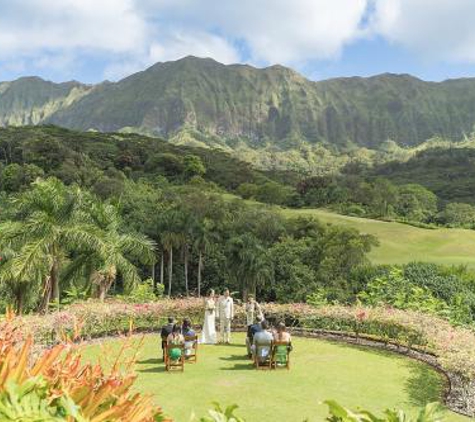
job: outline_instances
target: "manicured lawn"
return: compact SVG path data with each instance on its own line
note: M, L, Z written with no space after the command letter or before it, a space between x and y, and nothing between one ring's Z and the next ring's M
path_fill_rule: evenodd
M320 403L326 399L335 399L349 407L363 406L378 411L387 407L398 407L410 410L439 399L443 386L442 378L428 366L400 356L379 351L312 339L295 338L291 370L265 371L255 371L245 356L244 338L243 334L236 334L231 346L201 346L198 364L187 364L184 373L166 373L159 357L158 335L146 335L136 368L138 374L137 389L154 395L157 403L178 422L188 422L192 414L203 416L215 400L223 404L237 403L240 407L237 413L249 421L298 422L307 419L311 421L323 421L327 413L326 406ZM111 356L121 345L121 340L109 340L100 345L87 346L84 358L95 361L100 356ZM470 420L454 414L448 414L448 421L455 422Z
M452 264L456 265L463 264L475 269L475 231L460 229L428 229L418 228L404 224L345 216L319 209L310 209L306 210L281 210L287 216L312 215L324 222L353 227L364 233L375 235L381 244L369 254L372 262L379 264L396 264L414 261L423 261L441 264Z

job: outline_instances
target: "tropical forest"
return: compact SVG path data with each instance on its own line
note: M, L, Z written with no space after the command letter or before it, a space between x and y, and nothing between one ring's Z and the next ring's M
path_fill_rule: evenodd
M0 46L18 46L0 53L0 127L0 422L320 422L467 422L475 418L475 79L457 65L432 65L432 77L415 68L414 75L392 71L391 53L412 68L398 48L408 48L396 30L391 37L381 30L388 19L408 13L401 27L410 26L411 8L405 0L365 2L355 41L375 70L367 74L347 57L357 46L344 47L330 62L316 53L303 53L306 42L286 44L293 33L310 37L318 23L327 29L322 46L330 43L332 18L318 15L307 0L297 0L291 11L285 2L264 2L268 7L230 1L228 6L203 4L209 13L199 12L194 0L186 2L187 13L172 2L111 1L108 7L73 1L53 12L45 0L28 10L31 28L17 32L14 24L23 6L0 2ZM128 31L140 22L157 31L167 48L151 43L150 49L160 60L142 59L125 48ZM290 32L284 37L273 27L252 27L259 10ZM103 22L103 31L73 35L77 22ZM445 2L449 20L463 15L461 2ZM387 53L370 49L366 43L387 43ZM239 22L245 8L253 11L247 27ZM26 48L20 42L30 29L36 34ZM99 73L109 54L122 56ZM321 14L332 9L331 1L318 1ZM65 19L72 32L54 32ZM215 60L223 52L237 60ZM207 32L186 32L197 24ZM99 48L89 38L106 44ZM268 40L283 37L279 45ZM75 76L67 83L62 75Z

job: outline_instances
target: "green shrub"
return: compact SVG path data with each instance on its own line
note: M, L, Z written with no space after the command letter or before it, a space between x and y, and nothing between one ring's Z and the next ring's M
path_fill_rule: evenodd
M156 290L153 287L153 279L147 279L133 288L129 294L125 295L118 296L119 299L124 301L128 303L134 303L141 304L154 302L163 296L164 288L163 284L157 284Z
M223 410L218 403L214 403L214 408L208 411L208 416L203 416L205 417L200 418L200 422L245 422L245 420L235 415L235 411L238 407L236 404L228 406Z
M388 409L383 412L384 416L382 417L378 417L370 411L361 409L354 411L345 408L333 400L328 400L324 403L328 405L330 414L326 420L330 422L442 422L447 419L442 417L440 405L437 403L431 403L419 411L418 415L414 417L411 417L401 410L392 410Z

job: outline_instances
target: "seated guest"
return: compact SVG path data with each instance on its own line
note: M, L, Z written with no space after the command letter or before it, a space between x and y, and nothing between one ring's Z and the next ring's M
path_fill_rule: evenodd
M192 326L191 322L189 318L185 318L183 321L182 328L182 333L184 338L189 337L193 337L195 336L195 332L192 328ZM194 341L186 341L184 342L185 348L185 355L187 356L191 355L194 343Z
M274 341L279 342L285 342L290 343L291 339L291 338L290 334L286 331L286 327L284 322L279 322L279 323L274 334Z
M253 343L254 335L258 332L262 331L262 326L261 326L263 319L262 315L257 315L256 318L256 322L248 327L247 335L246 340L246 344L249 358L252 358L252 352L251 347Z
M282 343L283 342L287 343L287 345L279 345L276 347L275 356L276 360L279 365L285 365L287 362L287 352L292 349L291 342L291 338L290 334L286 331L286 327L284 322L280 322L277 326L277 328L274 334L274 342Z
M161 329L161 344L163 355L164 357L165 355L165 344L166 346L168 336L172 333L175 321L173 317L168 317L168 322Z
M262 330L255 333L253 339L253 343L252 350L254 357L258 359L260 362L264 362L268 359L273 339L274 338L269 330L269 326L266 320L261 322L261 326Z
M181 327L177 324L176 323L173 327L172 331L169 335L167 339L167 345L183 345L184 343L184 338L182 334L181 333ZM169 352L170 359L174 361L178 360L182 356L182 352L180 348L176 347L178 348L172 348Z

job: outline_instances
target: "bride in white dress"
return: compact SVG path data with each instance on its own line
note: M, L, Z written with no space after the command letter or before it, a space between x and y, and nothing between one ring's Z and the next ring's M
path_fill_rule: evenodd
M203 344L216 344L217 341L215 321L215 312L216 308L215 299L215 295L214 290L210 290L209 296L205 299L204 303L205 307L205 312L203 328L200 342Z

